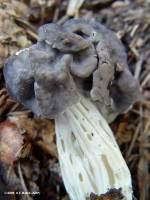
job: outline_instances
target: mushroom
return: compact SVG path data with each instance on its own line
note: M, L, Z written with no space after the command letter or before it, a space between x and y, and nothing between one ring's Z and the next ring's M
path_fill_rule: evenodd
M7 89L12 97L29 108L37 115L51 119L55 119L55 126L60 166L64 183L71 200L85 200L89 198L92 193L99 195L107 193L109 189L120 189L125 200L132 200L132 189L131 176L128 168L122 156L113 134L104 116L103 110L109 108L114 112L123 112L137 99L139 92L138 83L133 77L127 65L126 54L123 46L112 31L97 23L88 22L83 20L70 20L62 26L51 24L43 25L39 30L39 39L37 43L29 48L22 51L11 57L6 61L4 69L4 75Z

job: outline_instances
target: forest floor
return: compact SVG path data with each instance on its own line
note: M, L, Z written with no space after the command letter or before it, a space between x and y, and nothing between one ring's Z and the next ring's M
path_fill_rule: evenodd
M67 200L68 198L61 178L57 155L54 126L52 121L35 118L30 110L27 110L21 105L10 98L5 88L4 80L2 71L5 59L19 50L29 46L37 41L37 30L39 26L45 23L55 22L63 23L67 18L71 18L67 14L69 0L0 0L0 151L2 151L4 139L7 140L7 149L4 154L0 152L0 200L10 199L49 200ZM150 200L150 4L149 0L127 0L123 1L103 0L85 0L79 11L76 7L74 18L83 18L89 20L96 20L115 32L120 38L125 46L128 56L128 61L130 68L134 75L139 81L143 96L143 100L135 104L128 112L118 116L111 124L114 133L123 155L131 171L135 198L142 200ZM22 191L26 192L29 191L32 193L36 191L41 193L35 195L31 194L25 195L17 194L7 195L3 193L9 191ZM5 138L1 137L5 132ZM101 200L106 198L100 197ZM10 141L16 140L14 143Z

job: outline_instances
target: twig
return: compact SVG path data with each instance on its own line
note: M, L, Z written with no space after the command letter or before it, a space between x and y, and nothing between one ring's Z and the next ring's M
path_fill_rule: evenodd
M139 78L142 67L143 61L143 57L140 57L140 58L136 65L135 70L134 76L138 81L138 77Z
M148 163L148 157L147 159L148 152L147 148L145 148L143 144L147 144L147 140L148 134L147 134L149 131L150 121L150 117L149 117L146 122L147 123L142 123L145 124L144 129L141 135L140 140L140 153L141 157L138 165L138 180L140 192L140 200L150 199L149 198L149 191L148 193L149 187L149 180Z
M150 71L142 82L141 85L143 87L144 87L150 79Z
M130 156L136 141L140 132L141 127L141 123L139 123L137 127L131 142L128 150L126 154L126 158L128 158Z
M139 110L133 109L130 111L138 115L143 118L149 118L149 116L145 114L141 115L142 114L138 111ZM142 103L143 103L143 102L142 101Z
M61 25L65 23L69 18L69 16L67 14L65 15L59 20L58 20L57 24Z
M130 35L132 38L139 27L139 24L136 24L133 28L130 34Z
M60 8L58 7L57 9L56 7L53 18L53 22L57 22L59 16Z
M18 164L18 172L21 183L22 187L25 193L26 191L28 193L28 190L25 183L21 169L21 166L19 161ZM26 195L30 196L28 194Z

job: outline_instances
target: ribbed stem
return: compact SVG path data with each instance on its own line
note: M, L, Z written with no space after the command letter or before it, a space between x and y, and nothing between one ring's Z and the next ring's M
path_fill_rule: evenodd
M101 115L97 109L89 100L82 97L80 101L76 104L69 108L63 113L56 117L55 122L57 141L57 145L62 176L67 191L71 199L72 200L86 200L87 197L89 197L91 192L99 195L106 193L110 189L115 188L117 189L122 188L122 193L125 197L124 199L128 200L132 200L132 191L131 176L128 168L122 156L118 146L116 142L112 132L104 118Z

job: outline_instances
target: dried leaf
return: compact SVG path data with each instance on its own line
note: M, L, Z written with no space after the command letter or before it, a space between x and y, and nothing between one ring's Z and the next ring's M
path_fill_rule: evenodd
M50 120L44 119L35 118L33 119L28 117L28 115L22 113L22 115L14 116L9 118L12 122L16 124L18 128L24 132L26 137L33 141L33 143L41 148L42 150L50 155L55 158L57 157L56 145L54 141L55 140L55 136L54 125Z
M0 124L0 160L5 163L12 165L20 156L21 155L21 151L23 144L23 137L18 129L15 124L9 121L6 121Z

